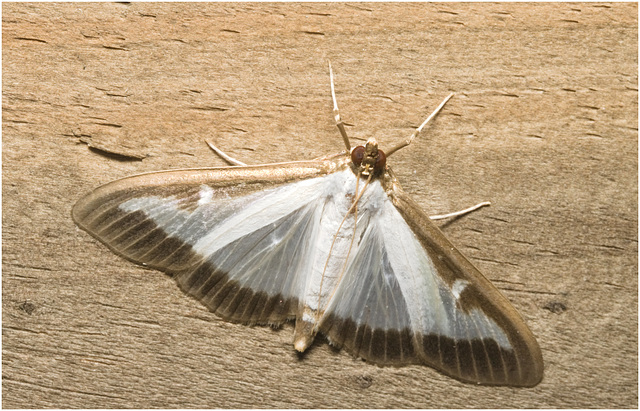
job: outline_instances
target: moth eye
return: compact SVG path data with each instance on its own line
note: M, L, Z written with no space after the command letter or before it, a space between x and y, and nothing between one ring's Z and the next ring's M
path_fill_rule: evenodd
M378 154L374 168L376 170L384 170L386 163L386 155L382 150L378 150Z
M364 158L365 152L365 147L363 146L357 146L352 150L351 155L352 162L357 166L360 166Z

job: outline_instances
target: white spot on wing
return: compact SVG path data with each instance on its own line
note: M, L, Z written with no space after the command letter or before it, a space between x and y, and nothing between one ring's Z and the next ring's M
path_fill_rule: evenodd
M209 203L212 201L214 192L212 188L206 185L201 185L199 193L198 207Z
M461 294L467 286L469 284L468 281L461 279L457 279L452 286L451 290L453 295L457 299L459 299Z

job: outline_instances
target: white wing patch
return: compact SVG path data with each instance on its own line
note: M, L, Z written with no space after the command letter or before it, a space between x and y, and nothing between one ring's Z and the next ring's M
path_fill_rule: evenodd
M200 206L211 203L214 194L214 190L210 187L206 185L201 185L200 191L199 194L200 197L197 204Z
M459 299L461 294L467 286L469 284L468 281L461 279L456 279L451 288L451 292L457 301Z

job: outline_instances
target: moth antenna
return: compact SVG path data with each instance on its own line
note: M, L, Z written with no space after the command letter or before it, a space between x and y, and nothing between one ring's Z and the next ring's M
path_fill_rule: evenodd
M214 145L210 142L210 141L206 140L205 141L212 150L219 156L224 160L228 162L229 164L237 166L247 166L247 164L240 161L228 155Z
M334 107L333 108L334 118L337 126L343 138L347 151L350 152L350 143L343 123L340 116L336 98L335 94L334 79L333 73L330 61L329 62L330 79L331 89L331 93Z
M391 149L386 151L387 157L394 153L394 152L411 144L414 139L418 136L424 127L429 121L435 117L444 106L450 98L454 96L454 93L450 93L431 114L413 133L408 139L396 146Z
M466 209L446 214L440 215L430 216L429 218L432 220L438 220L456 217L473 212L474 211L485 206L489 206L492 204L488 202L482 202L475 205Z

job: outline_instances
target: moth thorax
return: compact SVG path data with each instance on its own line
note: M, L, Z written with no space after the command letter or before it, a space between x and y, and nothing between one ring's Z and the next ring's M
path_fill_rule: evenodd
M378 145L376 140L372 138L368 140L365 146L356 146L351 152L351 158L354 165L359 168L361 173L366 176L373 172L374 173L382 172L385 168L386 164L386 155L382 150L378 149Z

